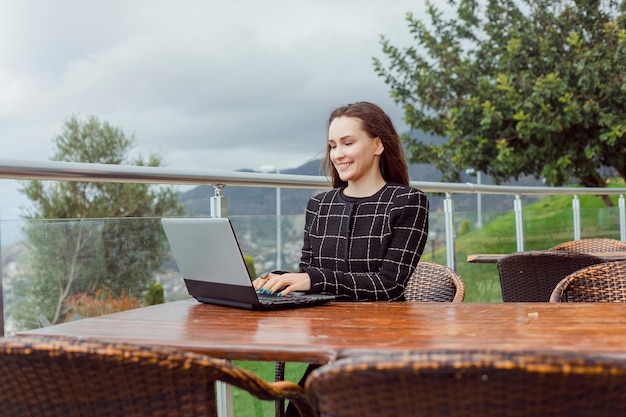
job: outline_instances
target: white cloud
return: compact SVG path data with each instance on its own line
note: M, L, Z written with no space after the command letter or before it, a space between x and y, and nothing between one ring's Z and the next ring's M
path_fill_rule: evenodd
M152 0L88 2L81 0L28 0L22 1L0 0L0 144L3 159L47 160L53 153L52 138L60 132L63 121L73 114L94 115L136 136L137 153L161 152L170 167L233 170L271 164L283 169L297 166L319 155L324 146L326 117L333 107L361 99L377 102L388 111L400 129L402 111L393 104L384 81L373 73L372 56L383 56L378 38L383 33L399 46L411 42L405 16L408 11L419 12L425 6L400 0L270 0L262 2L254 0L183 0L175 2Z

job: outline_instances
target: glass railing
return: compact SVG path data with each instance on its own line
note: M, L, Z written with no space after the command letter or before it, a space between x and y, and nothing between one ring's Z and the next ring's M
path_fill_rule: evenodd
M154 303L189 298L158 219L138 218L31 220L0 218L0 255L2 262L2 293L5 335L17 331ZM596 194L601 190L542 187L506 187L414 182L413 185L427 192L432 200L429 224L429 237L422 259L454 267L466 282L466 302L501 302L498 273L495 264L467 264L466 255L480 253L509 253L518 251L520 236L516 221L523 217L522 237L525 250L545 249L576 237L609 237L624 240L624 224L623 189L602 190L615 198L615 208L567 204L562 209L543 208L541 198L564 194L574 202L579 194ZM166 184L225 184L229 186L280 187L318 190L328 186L324 178L290 175L241 173L192 172L142 167L125 167L82 164L10 162L0 160L1 178L161 183ZM281 215L278 228L276 215L231 216L243 254L252 258L256 274L277 268L295 270L299 262L304 221L304 215ZM445 203L459 193L472 193L500 194L507 202L503 205L483 205L480 211L448 210L454 206ZM519 196L533 196L532 201L525 202L521 213L514 210ZM214 215L221 215L220 196L205 204L215 210Z

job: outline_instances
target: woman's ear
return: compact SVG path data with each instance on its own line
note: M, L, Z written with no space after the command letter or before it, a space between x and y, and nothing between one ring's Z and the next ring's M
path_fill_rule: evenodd
M383 155L382 154L384 150L384 146L381 139L378 137L376 137L375 139L376 143L375 154L377 156Z

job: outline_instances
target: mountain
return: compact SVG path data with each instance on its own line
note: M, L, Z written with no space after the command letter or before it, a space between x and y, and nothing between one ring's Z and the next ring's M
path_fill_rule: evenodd
M223 188L223 194L227 200L227 209L228 215L273 215L276 211L276 192L274 188L243 187L227 187ZM214 188L210 186L199 186L180 194L180 200L184 207L186 214L194 216L210 216L210 199L214 194ZM303 214L307 203L311 195L323 190L298 189L284 188L281 192L281 213L285 215L298 215ZM413 164L408 166L411 181L439 182L442 174L429 164ZM510 211L513 207L513 195L500 195L482 194L482 207L488 207L488 211ZM322 176L321 159L310 161L299 167L280 171L285 174ZM476 211L477 203L477 194L453 194L455 211ZM445 195L429 193L430 209L435 212L443 211L443 202ZM528 177L516 182L508 183L510 185L543 185L540 181ZM467 174L463 173L461 179L463 183L476 183L476 178ZM482 174L481 179L481 184L493 184L491 177ZM524 197L524 203L538 198L536 197ZM238 172L256 172L247 168Z
M276 213L276 188L242 187L227 187L222 190L222 194L226 197L228 215L267 215ZM181 194L180 200L184 207L187 214L197 216L210 216L210 199L214 194L214 186L199 186ZM302 190L286 188L281 190L281 213L285 215L296 215L303 214L307 203L312 194L317 191L306 189ZM280 172L284 174L322 176L321 160L312 160L299 167L292 169L286 169ZM237 172L259 172L247 169L242 169Z

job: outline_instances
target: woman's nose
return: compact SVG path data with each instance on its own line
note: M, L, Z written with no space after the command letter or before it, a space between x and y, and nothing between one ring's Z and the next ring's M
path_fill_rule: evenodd
M343 147L339 145L338 145L332 150L334 151L333 154L335 158L337 158L343 156Z

